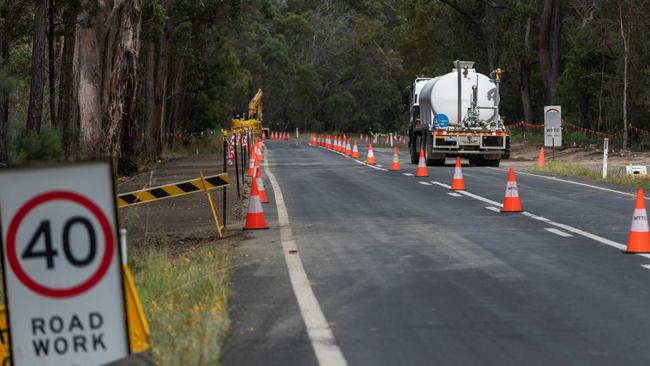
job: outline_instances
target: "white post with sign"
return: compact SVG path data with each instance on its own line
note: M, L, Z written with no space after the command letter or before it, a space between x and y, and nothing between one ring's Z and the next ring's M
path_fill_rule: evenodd
M545 134L544 143L545 147L562 147L562 132L561 123L562 119L561 110L561 106L544 106L544 128Z
M100 365L125 357L130 353L116 215L114 188L110 163L100 162L48 168L0 170L0 207L3 263L12 361L13 366L42 364L59 365Z
M609 142L608 138L604 138L604 142L603 159L602 174L602 178L605 179L607 178L608 168L608 142Z

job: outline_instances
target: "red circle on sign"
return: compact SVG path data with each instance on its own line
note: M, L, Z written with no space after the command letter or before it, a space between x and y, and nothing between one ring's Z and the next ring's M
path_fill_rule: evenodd
M8 229L6 254L7 252L7 259L17 278L26 286L35 292L45 296L59 298L75 296L84 292L90 289L100 281L109 268L113 256L114 248L114 236L108 219L97 205L85 197L73 192L65 191L54 191L41 194L31 199L20 208L12 220ZM95 273L85 281L78 285L69 288L57 289L44 286L32 279L24 270L21 266L16 255L16 237L18 229L21 223L31 210L43 203L55 200L60 200L71 201L80 205L89 210L100 223L105 239L105 249L103 257L99 266Z

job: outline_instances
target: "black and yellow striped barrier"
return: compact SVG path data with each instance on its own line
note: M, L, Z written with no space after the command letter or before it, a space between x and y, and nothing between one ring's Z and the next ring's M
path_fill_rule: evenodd
M227 173L220 174L166 185L120 194L117 197L117 203L119 208L145 203L168 198L180 196L192 193L220 188L224 188L229 186L229 177Z

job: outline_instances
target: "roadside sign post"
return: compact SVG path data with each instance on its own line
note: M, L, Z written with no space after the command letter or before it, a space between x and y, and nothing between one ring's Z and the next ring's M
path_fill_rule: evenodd
M552 147L552 158L554 161L554 151L555 147L562 147L562 129L561 125L562 119L561 110L561 106L544 106L544 147Z
M602 175L603 179L607 179L608 169L608 144L609 140L608 138L604 138L603 158Z
M116 216L115 196L111 165L107 162L99 162L38 169L16 169L0 171L0 217L4 280L12 364L16 366L40 364L65 365L75 364L92 365L103 364L126 357L130 348L124 293L122 262Z

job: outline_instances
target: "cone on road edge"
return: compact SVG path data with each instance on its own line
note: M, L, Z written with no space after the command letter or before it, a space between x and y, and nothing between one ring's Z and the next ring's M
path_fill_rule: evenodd
M360 155L358 149L357 140L354 140L354 142L352 152L352 158L360 158Z
M366 164L373 165L376 163L374 155L372 148L372 144L369 144L368 146L368 150L367 155Z
M465 190L464 179L462 173L462 167L460 157L457 156L455 165L454 174L452 179L451 190Z
M427 167L426 166L426 161L423 149L421 149L419 158L418 165L415 176L418 177L427 177L429 176Z
M253 152L250 156L249 163L249 167L247 175L249 177L253 177L254 172L255 168L256 157L254 153Z
M252 179L252 185L251 192L249 197L248 208L246 215L246 221L243 230L269 229L268 225L265 219L260 199L258 187L255 179Z
M511 167L509 170L507 183L503 205L501 212L523 212L521 205L519 196L518 191L514 169Z
M345 153L346 155L351 157L352 155L352 151L349 138L346 140L346 144Z
M257 169L256 176L255 180L257 185L261 203L269 203L265 190L265 188L262 177L261 169L258 167Z
M545 160L544 147L541 147L539 153L537 162L537 166L540 167L544 167L545 163Z
M643 189L639 188L637 193L632 222L628 238L627 246L625 252L628 253L650 253L650 230L648 226L648 220L644 196Z
M401 166L399 160L398 149L396 145L393 149L393 158L392 163L389 169L389 170L393 171L397 171L401 170Z

